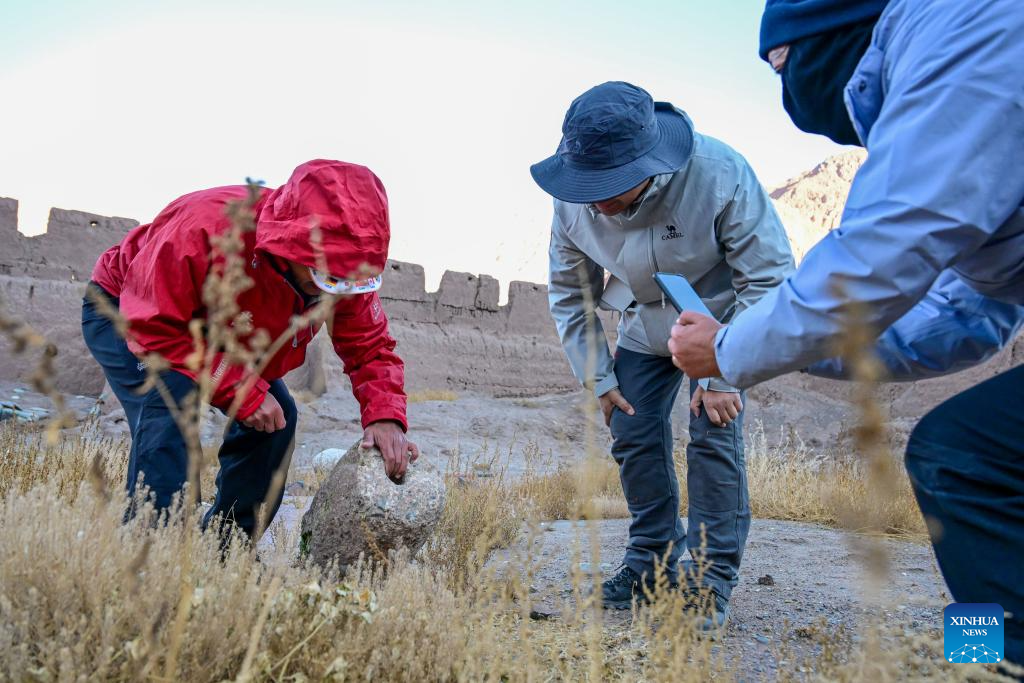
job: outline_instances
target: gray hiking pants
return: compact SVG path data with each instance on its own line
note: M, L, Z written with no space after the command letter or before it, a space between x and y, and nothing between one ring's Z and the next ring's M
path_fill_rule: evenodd
M689 530L688 535L679 514L679 487L673 463L671 411L684 376L672 363L671 358L618 349L615 360L615 371L621 392L637 413L632 417L615 408L611 417L612 454L620 468L620 478L632 520L624 563L638 573L653 576L655 562L665 562L665 572L672 581L695 572L694 561L703 558L707 563L701 582L728 600L736 581L750 523L750 514L742 432L743 412L725 428L713 425L702 407L700 418L691 417L689 429L690 441L686 451ZM678 567L684 545L692 558ZM691 381L691 396L697 385Z

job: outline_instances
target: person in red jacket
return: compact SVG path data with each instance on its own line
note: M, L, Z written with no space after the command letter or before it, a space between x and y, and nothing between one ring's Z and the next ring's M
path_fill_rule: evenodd
M405 437L407 429L404 369L378 295L390 237L387 197L381 181L366 167L336 161L316 160L299 165L284 186L273 190L261 188L253 208L255 230L245 232L242 256L252 286L238 294L238 304L251 320L251 331L265 330L271 340L289 332L290 320L315 306L323 292L341 295L334 306L330 335L360 406L364 447L379 447L388 476L399 480L419 449ZM156 352L171 366L161 374L163 382L178 403L196 388L197 373L186 362L195 349L189 322L208 318L202 291L211 272L221 272L225 259L214 246L217 237L229 231L228 204L246 199L248 188L243 185L200 190L174 200L149 224L138 226L97 260L83 305L83 337L124 409L132 437L127 480L129 496L142 483L155 507L166 510L187 479L188 459L185 443L171 410L157 389L138 393L146 378L145 355ZM274 472L288 465L298 414L282 377L304 361L306 346L324 323L320 320L293 332L257 377L217 355L211 366L216 385L211 404L234 417L220 449L216 500L203 522L208 525L219 514L251 536L256 528L256 510L268 494ZM106 298L129 324L127 339L122 339L94 301L97 296ZM268 512L271 520L282 498L279 491Z

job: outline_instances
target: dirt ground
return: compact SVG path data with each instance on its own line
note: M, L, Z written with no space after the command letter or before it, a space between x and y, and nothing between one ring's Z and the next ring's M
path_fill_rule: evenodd
M740 581L732 597L732 617L719 647L741 680L773 680L781 668L797 668L820 652L825 634L855 638L864 618L882 611L891 636L931 632L940 626L942 609L950 600L929 545L893 539L882 540L890 560L889 579L877 604L868 602L863 594L865 569L857 542L865 539L837 530L794 522L754 520L748 541ZM425 457L444 467L458 448L467 460L485 462L495 457L508 464L508 475L515 478L529 466L545 469L578 459L588 448L607 448L607 433L597 416L586 412L582 393L527 399L500 399L472 396L452 401L424 401L410 405L410 417ZM569 574L573 563L597 562L604 577L615 573L627 540L628 520L615 519L587 523L547 522L531 553L539 563L533 586L534 608L555 618L572 610ZM299 396L300 430L285 502L262 547L291 546L308 499L302 481L308 478L313 457L324 448L348 448L361 434L353 401L305 401ZM27 408L48 406L45 398L16 383L0 382L0 396ZM109 434L126 434L128 429L118 405L109 403L102 408L101 427ZM528 534L515 547L495 553L490 562L498 568L527 552ZM83 418L95 404L95 397L71 396L68 405ZM610 626L628 627L630 612L604 612ZM206 430L206 441L214 445L222 425L221 418L214 418ZM677 406L676 433L681 439L685 428L684 406ZM590 533L599 535L600 558L590 558Z
M881 540L890 558L889 580L880 593L881 616L865 598L864 564L855 545L865 539L816 525L768 520L754 520L748 539L740 579L731 599L731 617L719 647L739 680L774 680L780 668L797 668L820 653L822 636L830 634L857 639L858 628L866 617L883 617L890 635L906 635L934 631L942 625L942 610L950 601L929 545L892 539ZM616 519L596 522L552 521L535 541L534 556L542 559L535 581L535 610L558 614L572 609L568 575L574 561L590 569L590 534L597 533L600 545L600 570L605 579L614 573L625 550L629 521ZM629 623L630 612L606 611L602 615L610 625ZM498 553L492 562L504 563L526 550L521 546Z
M771 520L754 520L749 534L740 579L731 599L731 617L723 637L716 643L738 681L776 680L781 669L803 670L820 656L823 641L833 637L842 643L859 640L860 628L869 618L886 624L886 638L938 633L942 623L942 610L951 600L928 544L894 539L879 539L889 559L888 580L873 603L866 594L863 544L874 540L815 525ZM556 620L575 611L569 577L575 563L587 572L592 571L591 534L597 534L600 556L596 560L603 578L613 575L625 550L629 520L617 519L588 522L557 521L544 523L540 534L524 534L516 546L495 552L489 563L501 573L527 555L537 564L531 587L531 608ZM290 545L309 498L289 495L262 546L269 551L275 543ZM610 610L601 614L610 630L627 629L632 618L631 612ZM531 535L535 537L533 549L528 547Z

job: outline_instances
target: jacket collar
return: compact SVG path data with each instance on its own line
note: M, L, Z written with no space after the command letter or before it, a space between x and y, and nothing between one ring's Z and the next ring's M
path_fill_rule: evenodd
M640 195L636 201L620 213L614 216L608 217L618 222L624 220L628 221L633 219L650 199L670 182L675 173L667 173L654 176L647 189ZM603 215L597 209L594 204L587 204L586 207L593 220Z

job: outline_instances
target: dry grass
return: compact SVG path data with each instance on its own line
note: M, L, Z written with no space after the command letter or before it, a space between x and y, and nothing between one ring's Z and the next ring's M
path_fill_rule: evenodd
M522 499L509 495L509 488L505 481L503 472L498 472L496 476L480 477L472 468L459 464L456 455L446 478L447 493L445 509L435 535L428 544L426 553L432 564L442 570L454 586L463 585L479 572L493 550L510 546L519 536L522 526Z
M610 460L593 460L582 471L509 482L500 466L483 476L468 463L454 462L444 520L423 555L413 562L397 557L387 575L359 567L342 579L296 561L287 543L276 547L259 562L238 542L221 562L215 538L194 534L195 516L153 529L146 515L123 525L124 498L113 494L123 473L124 446L77 436L50 447L40 432L7 426L0 441L4 494L0 502L0 671L2 680L311 680L591 680L698 681L734 679L719 644L697 638L678 593L663 591L654 607L639 611L632 623L603 623L587 592L596 577L574 569L570 572L572 595L561 618L550 622L530 619L530 585L541 559L529 554L536 528L528 520L540 511L586 510L586 495L612 496L618 483ZM802 634L820 644L818 655L781 673L783 680L901 680L908 675L949 679L950 669L938 667L939 640L927 636L900 637L896 655L882 660L868 658L860 644L824 631ZM757 480L777 483L768 500L779 510L793 510L792 497L806 488L784 468ZM512 547L501 571L484 561L495 548ZM172 671L165 675L176 622L183 625ZM565 553L572 558L595 538L585 529ZM824 515L814 506L799 508L806 519ZM188 585L188 605L179 604L179 584ZM976 680L996 680L983 670L971 671ZM90 465L96 453L104 455L100 469ZM524 532L528 542L511 545ZM561 497L573 502L559 508Z
M437 401L444 401L449 402L458 400L458 394L452 390L434 389L426 389L428 390L413 391L408 393L407 398L409 404Z
M532 557L522 558L502 576L482 564L490 550L517 537L521 523L501 478L476 478L452 487L445 520L424 557L415 563L396 558L388 575L357 567L344 580L279 554L259 562L237 541L222 560L214 535L195 535L196 514L173 520L169 526L153 526L150 512L123 523L124 500L102 473L118 474L118 469L82 467L83 458L55 459L35 436L7 431L3 462L47 461L46 469L6 467L3 473L20 472L17 486L9 482L0 504L0 668L2 680L229 680L509 680L639 678L650 680L700 680L717 665L708 644L699 642L682 619L678 595L665 598L663 631L655 638L653 613L628 630L606 632L592 616L595 606L584 598L564 622L533 622L525 600ZM591 577L575 576L576 592L583 597ZM177 586L187 583L188 605L179 604ZM703 663L680 678L680 663ZM177 623L183 626L175 647Z
M64 500L73 501L83 483L89 480L91 473L98 465L105 480L122 482L126 477L128 452L128 443L122 440L115 440L102 436L94 426L88 425L74 434L65 434L58 440L49 439L45 429L31 425L21 425L13 421L1 421L0 426L0 500L9 496L23 496L36 487L46 485Z
M846 521L870 499L870 481L864 463L851 457L817 464L782 453L774 454L763 445L763 433L754 432L752 440L762 439L762 445L751 449L748 458L748 477L753 517L817 523L836 527L849 526ZM878 502L879 532L924 540L927 530L901 462L894 460L891 466L897 480L893 495ZM875 531L866 527L853 526L854 531Z
M459 607L435 571L408 566L387 580L364 572L343 583L307 567L291 567L285 562L270 568L252 562L251 555L237 546L222 563L215 538L206 535L187 545L184 525L197 523L194 518L154 531L141 519L122 526L123 503L106 501L85 487L71 504L44 485L25 498L8 497L1 510L5 532L0 539L0 582L4 587L0 605L0 667L11 680L62 680L80 677L115 680L143 680L165 669L172 628L180 611L176 592L165 589L189 580L191 599L173 679L217 681L236 677L253 642L250 675L260 679L330 678L344 674L356 679L435 680L449 676L455 663L447 657L460 650L452 641L461 635L429 624L435 612L454 613ZM431 657L398 656L397 648L433 653ZM183 578L182 554L189 553L189 576ZM264 612L263 628L253 630Z
M539 518L545 520L570 519L600 519L623 518L629 516L623 496L617 466L610 457L594 457L587 458L576 467L561 467L549 473L529 473L513 484L516 496L528 501Z
M869 499L869 480L863 463L851 457L816 464L799 442L790 440L777 447L770 446L763 429L759 426L747 434L747 474L753 517L816 523L832 526L844 526L846 519ZM617 464L609 457L591 457L575 467L563 467L550 472L528 474L513 485L516 495L531 504L541 520L585 518L606 519L629 517L620 485ZM900 462L894 462L892 466L898 481L893 495L878 503L883 533L924 539L926 529L908 480ZM687 505L685 450L675 453L677 475L680 481L681 513L686 515Z

